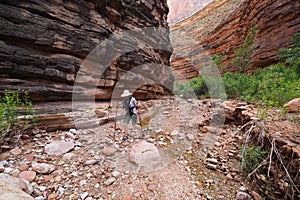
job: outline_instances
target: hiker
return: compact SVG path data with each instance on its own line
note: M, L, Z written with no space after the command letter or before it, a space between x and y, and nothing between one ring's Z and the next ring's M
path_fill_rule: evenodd
M137 123L137 119L138 115L137 110L137 106L138 102L137 101L132 95L133 94L128 91L130 90L124 90L122 94L121 95L122 98L124 98L123 103L123 108L125 112L124 117L124 121L125 123L124 130L127 135L129 133L128 129L128 125L131 119L132 123L132 126L137 129L138 128Z

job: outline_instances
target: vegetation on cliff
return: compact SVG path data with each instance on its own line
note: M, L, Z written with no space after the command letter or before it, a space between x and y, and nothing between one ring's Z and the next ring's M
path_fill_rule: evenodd
M280 106L298 96L300 92L300 35L299 33L295 35L293 42L292 47L288 49L280 49L279 54L281 59L279 63L274 65L269 66L263 69L259 69L252 74L227 72L222 77L227 97L242 100L253 103L258 103L270 106ZM205 77L200 76L190 80L188 83L176 83L176 94L186 98L189 98L193 92L199 97L204 96L209 96L209 91L205 81ZM251 38L252 41L237 51L243 52L243 56L237 53L235 60L239 60L234 64L238 63L242 73L248 65L248 58L250 53L247 49L253 49L252 45L253 43L253 34L256 32L251 30L250 34L248 34L247 38ZM221 61L222 56L214 56L217 65L224 67ZM219 96L225 96L225 94L221 95Z

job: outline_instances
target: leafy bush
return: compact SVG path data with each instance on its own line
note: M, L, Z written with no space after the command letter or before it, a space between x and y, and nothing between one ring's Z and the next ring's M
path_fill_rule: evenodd
M4 45L5 44L4 41L0 40L0 45Z
M227 93L230 98L238 98L245 101L252 103L258 103L265 104L269 106L281 106L285 103L295 98L299 95L300 91L300 80L297 74L293 68L289 68L280 63L257 71L253 75L249 74L231 73L226 73L223 78L224 85Z
M195 97L195 93L189 82L175 82L174 89L174 91L175 95L176 95L183 98L191 98Z
M256 146L246 147L243 145L241 149L242 155L242 168L246 175L247 175L257 168L260 164L267 154L266 150L265 152L261 147Z
M226 55L214 54L212 57L213 62L215 63L220 71L224 73L225 72L227 67L223 64L223 62L226 57Z
M31 118L25 116L33 115L34 117L34 112L32 104L29 100L29 96L28 92L25 92L22 97L19 90L15 91L13 91L5 90L4 95L3 97L0 97L0 141L1 141L7 136L10 134L21 133L28 127L29 123L35 123L35 117ZM19 115L24 115L25 119L21 122L19 121L18 116Z
M208 89L206 84L205 81L202 76L198 76L200 77L196 77L192 79L191 79L189 83L190 83L193 90L196 95L199 96L208 95Z
M299 76L300 76L300 33L296 33L292 42L292 46L291 48L287 48L281 49L279 51L279 58L284 61L295 69Z

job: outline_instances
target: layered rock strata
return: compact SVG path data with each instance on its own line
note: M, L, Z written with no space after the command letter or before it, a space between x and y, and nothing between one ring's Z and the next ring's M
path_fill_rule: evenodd
M48 101L71 100L75 82L80 89L74 91L81 93L82 98L91 97L97 100L107 100L111 98L113 90L121 75L128 70L147 63L152 63L165 66L169 66L169 58L172 52L169 41L169 33L167 21L168 8L166 1L153 0L149 1L125 1L117 0L107 1L85 0L29 0L25 1L9 0L2 0L0 4L0 41L0 84L1 92L5 89L20 89L29 91L32 99L38 101ZM103 63L98 62L91 68L82 68L82 64L94 48L117 34L124 36L127 30L135 30L134 38L122 37L111 50L106 46L98 47L102 52L100 58L110 58L109 63L101 67L104 71L99 75L97 66ZM152 70L145 81L144 75L134 75L144 80L149 86L135 88L139 98L154 98L167 92L163 86L172 85L170 79L164 78L160 81L155 80L156 76ZM144 27L156 27L153 34L145 33ZM170 77L170 71L157 71L161 76ZM147 43L148 48L139 49L139 42ZM127 48L131 50L124 55L117 54ZM96 82L90 83L95 73L98 73Z
M201 62L196 65L190 61L192 56L201 57L213 56L217 54L227 56L223 61L227 71L237 71L238 67L230 64L235 56L235 50L239 49L243 43L246 36L255 24L257 27L257 31L255 44L257 48L251 58L253 68L265 67L274 63L278 62L278 49L289 47L294 34L300 31L300 2L291 0L284 1L280 0L263 0L261 1L255 0L235 1L231 0L229 1L221 0L219 1L213 1L204 8L189 18L171 27L171 34L178 35L179 33L183 37L192 39L194 43L180 43L174 36L172 41L174 48L174 52L171 65L175 72L188 79L197 76L203 67Z

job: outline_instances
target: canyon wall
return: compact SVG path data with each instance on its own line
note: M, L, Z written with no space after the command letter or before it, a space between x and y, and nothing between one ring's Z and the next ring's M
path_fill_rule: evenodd
M168 8L166 0L150 0L131 1L113 0L108 1L88 0L27 0L23 1L13 0L0 0L0 89L1 93L6 89L19 89L29 91L32 100L39 101L49 101L72 100L74 82L80 83L78 91L82 93L82 98L94 96L96 100L110 100L114 88L121 75L137 66L152 63L157 65L168 66L172 49L170 45L168 24L167 20ZM131 38L121 38L113 49L97 49L104 52L101 56L105 57L113 55L119 55L119 57L112 57L110 62L105 66L105 71L94 86L90 84L92 76L98 69L93 67L88 70L81 70L83 61L96 46L116 34L122 35L128 30L137 29ZM154 98L168 92L160 84L171 87L173 80L163 77L171 77L170 71L155 67L159 71L149 70L147 76L134 74L134 77L148 80L146 85L135 91L138 98ZM148 48L139 49L133 48L123 56L113 52L121 52L129 46L138 46L140 42L147 43ZM146 27L155 27L160 30L148 34L142 29ZM155 85L158 81L152 77L161 78L159 84ZM130 89L125 86L119 90ZM77 76L79 71L81 75Z
M294 34L300 31L300 1L288 0L260 0L229 1L221 0L213 2L193 16L171 27L171 33L178 31L184 35L192 38L196 41L194 45L178 45L174 44L174 53L171 64L175 72L182 74L187 78L191 78L197 76L201 66L194 66L189 62L189 58L180 55L182 51L187 52L195 52L195 49L202 47L201 54L206 56L208 55L212 56L216 54L223 55L227 55L223 63L227 66L226 71L237 71L238 69L231 64L235 50L241 47L247 34L255 24L257 27L257 31L255 44L257 48L251 59L254 68L264 67L272 64L278 62L278 49L289 47Z

